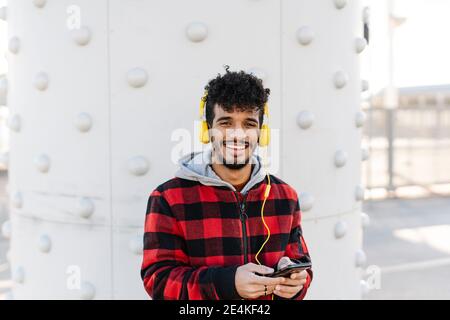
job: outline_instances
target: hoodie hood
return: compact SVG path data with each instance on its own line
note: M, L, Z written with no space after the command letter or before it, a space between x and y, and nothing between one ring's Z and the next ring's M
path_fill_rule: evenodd
M213 186L226 186L235 191L237 191L233 185L221 179L214 171L211 166L212 160L212 150L210 146L203 151L190 153L183 156L178 160L179 169L176 171L175 176L181 178L189 180L198 181L204 185ZM249 163L254 164L252 172L249 180L242 190L240 191L243 195L253 186L264 179L266 175L262 167L261 156L253 154Z

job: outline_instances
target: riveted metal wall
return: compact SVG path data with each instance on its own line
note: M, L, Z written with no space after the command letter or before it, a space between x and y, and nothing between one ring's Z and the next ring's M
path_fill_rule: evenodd
M360 109L360 96L362 88L360 76L360 54L367 44L363 37L363 11L359 1L281 1L282 28L281 63L282 163L281 167L284 178L300 192L300 205L303 212L303 229L314 264L315 280L308 297L328 299L359 298L361 294L361 268L366 260L362 249L361 202L365 190L360 185L361 131L364 115Z
M175 170L173 133L180 129L192 133L187 145L195 149L197 133L194 126L204 85L227 64L234 70L248 70L263 78L265 86L273 90L270 97L271 127L279 131L277 143L279 168L274 173L298 189L303 215L303 228L314 263L315 278L308 298L360 298L360 268L363 264L360 201L364 194L360 185L360 128L365 117L360 112L359 54L365 46L362 36L362 13L359 1L333 0L232 0L158 1L136 0L15 0L9 3L7 16L10 40L8 85L9 125L11 130L9 163L10 182L11 254L15 298L146 298L139 272L142 255L142 233L148 194L155 186L172 177ZM81 280L81 290L77 289L77 275Z

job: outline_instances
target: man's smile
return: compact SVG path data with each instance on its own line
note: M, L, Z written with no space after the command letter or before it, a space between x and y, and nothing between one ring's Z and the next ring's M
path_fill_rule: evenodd
M240 143L230 142L225 142L227 141L223 142L223 146L232 153L236 155L243 152L244 150L248 149L249 145L249 143L247 142Z

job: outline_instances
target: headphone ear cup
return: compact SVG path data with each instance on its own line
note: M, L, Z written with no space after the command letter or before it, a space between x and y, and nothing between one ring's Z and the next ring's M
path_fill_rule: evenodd
M206 121L204 119L201 124L200 133L200 141L204 144L210 143L209 142L210 140L208 126Z
M270 129L268 125L267 124L263 124L261 128L259 140L259 144L261 147L265 147L269 144L270 140Z

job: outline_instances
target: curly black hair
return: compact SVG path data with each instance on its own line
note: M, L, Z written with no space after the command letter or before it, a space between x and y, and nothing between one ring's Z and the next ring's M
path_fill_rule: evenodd
M262 80L253 75L243 71L235 72L231 72L228 65L224 65L226 72L223 76L218 73L217 77L209 81L205 88L207 91L207 96L205 100L206 104L206 122L211 129L214 117L214 106L216 103L227 112L233 112L235 108L240 111L259 110L259 123L261 127L263 121L264 111L264 105L268 100L270 93L270 89L263 87Z

